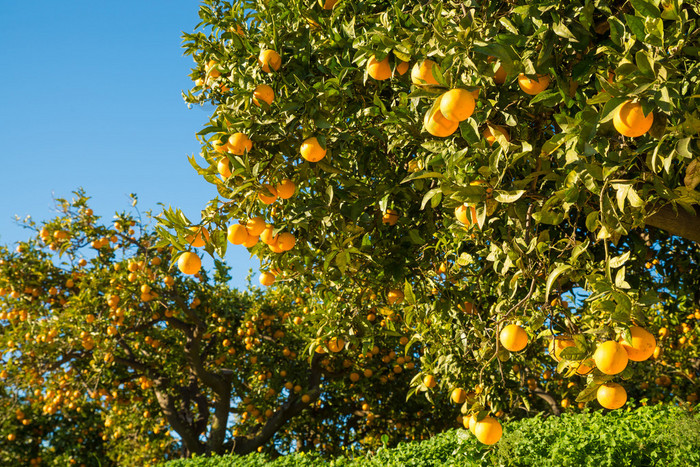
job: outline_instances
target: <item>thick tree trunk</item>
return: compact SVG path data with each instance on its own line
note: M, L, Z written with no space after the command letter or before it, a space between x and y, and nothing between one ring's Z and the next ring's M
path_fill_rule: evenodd
M668 232L673 235L679 236L700 244L700 214L696 207L694 216L679 206L676 213L671 205L666 205L659 209L659 211L645 219L647 226L654 227Z

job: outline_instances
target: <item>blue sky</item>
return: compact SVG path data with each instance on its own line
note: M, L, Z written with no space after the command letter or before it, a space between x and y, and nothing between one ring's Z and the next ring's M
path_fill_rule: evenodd
M195 134L205 124L212 109L188 109L180 93L192 85L187 76L194 61L182 55L181 32L193 30L198 19L198 2L178 0L138 2L130 0L115 2L34 0L30 2L3 2L0 18L0 88L3 92L0 108L0 244L10 244L27 237L27 233L14 222L14 214L41 220L52 216L53 197L68 197L77 187L83 187L92 198L92 206L96 214L110 218L115 211L130 208L129 192L138 194L140 209L159 211L158 202L181 208L192 221L198 220L200 211L215 194L215 189L196 174L187 161L187 155L200 152ZM258 270L259 261L250 259L246 249L232 247L225 260L233 266L233 285L243 288L248 269Z

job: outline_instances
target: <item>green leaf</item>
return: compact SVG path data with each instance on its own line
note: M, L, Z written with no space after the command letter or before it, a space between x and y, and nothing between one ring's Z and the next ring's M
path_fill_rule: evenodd
M632 32L640 41L644 41L646 35L644 23L642 19L636 16L625 14L624 13L624 17L627 25Z
M442 192L442 188L441 187L437 187L428 191L423 197L421 204L421 210L423 210L428 202L436 195L441 193Z
M610 260L609 264L611 268L617 268L622 266L627 262L630 257L631 253L632 252L628 251L627 252Z
M548 298L552 287L557 278L569 270L573 269L571 265L565 264L561 264L555 268L550 274L546 282L545 297L545 302L548 302L550 300Z
M645 0L629 0L636 12L643 16L655 18L659 18L661 15L659 8L652 3Z
M596 397L597 391L600 385L599 384L595 384L588 387L583 390L578 394L576 398L576 402L588 402L594 400Z
M512 203L520 199L525 192L525 190L518 190L509 192L505 191L497 190L494 197L495 200L501 203Z

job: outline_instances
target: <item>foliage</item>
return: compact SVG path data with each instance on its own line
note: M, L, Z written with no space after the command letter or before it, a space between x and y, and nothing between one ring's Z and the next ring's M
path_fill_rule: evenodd
M611 379L622 379L630 395L697 400L698 353L696 321L700 304L698 185L700 71L697 3L672 0L476 1L459 2L250 0L230 2L206 0L201 7L198 31L185 35L185 51L195 59L194 88L184 94L188 104L214 104L212 117L201 132L202 158L190 160L195 170L220 193L202 212L202 222L212 233L207 252L222 256L227 248L226 228L261 216L277 233L292 232L297 245L284 253L271 241L259 241L248 248L286 289L310 291L307 342L340 335L363 349L385 335L404 334L421 349L420 368L408 392L443 401L454 387L464 387L469 395L461 413L502 411L516 418L540 410L594 400L598 386ZM585 379L575 374L580 364L590 362L598 342L629 338L632 323L650 329L660 342L653 361L633 364L617 377L595 369ZM434 115L443 93L454 87L479 92L475 111L450 137L437 138L423 130L423 115ZM639 101L646 116L652 111L655 123L647 133L631 139L618 133L612 122L626 100ZM191 226L176 210L166 210L159 229L165 243L186 251L185 233ZM519 322L528 332L531 344L519 354L503 350L498 337L502 327ZM414 66L429 58L435 62L433 86L398 73L402 60ZM575 335L575 345L564 351L558 365L542 351L553 334ZM522 91L519 74L548 76L548 88L533 96ZM300 157L303 141L315 136L328 153L317 163ZM390 79L374 80L365 67L387 57L394 73ZM298 186L294 197L273 202L272 190L286 178ZM279 70L265 71L257 58L268 49L282 56ZM270 105L252 101L254 88L269 84L275 96ZM456 220L455 209L466 204L475 208L474 216ZM437 374L439 386L428 392L421 375ZM388 315L382 327L366 322L367 313ZM240 132L252 141L247 148L233 145ZM495 133L498 125L507 129L488 142L482 132ZM494 78L500 69L506 71L503 84ZM406 299L392 304L398 292Z
M269 450L317 450L332 454L341 447L380 446L380 434L392 429L388 442L425 437L458 424L452 405L445 400L434 403L421 399L405 402L405 389L417 371L414 356L400 356L407 341L391 335L377 340L367 349L351 345L341 353L326 352L327 343L319 339L311 346L306 292L282 289L265 292L254 289L239 292L228 287L227 267L217 263L213 279L203 270L195 277L182 276L172 264L169 249L156 248L153 232L137 211L119 213L111 224L94 214L83 191L70 200L58 199L59 216L39 225L27 220L28 240L17 245L14 252L0 246L0 424L0 464L18 465L43 459L43 464L140 465L195 453L228 452L236 445L237 452L250 452L267 443Z
M655 406L634 410L610 412L604 415L597 411L544 418L537 417L506 423L506 433L497 450L488 450L481 445L465 430L451 430L422 442L402 443L394 448L379 450L375 453L353 458L339 457L329 461L307 453L285 456L275 459L259 454L244 456L226 456L167 462L167 467L253 467L262 466L279 467L295 465L345 467L366 465L375 466L517 466L646 466L653 465L676 466L697 465L700 461L700 418L676 407L668 406Z

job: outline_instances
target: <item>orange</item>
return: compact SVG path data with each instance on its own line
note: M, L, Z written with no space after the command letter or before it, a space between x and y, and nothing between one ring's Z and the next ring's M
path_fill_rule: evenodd
M278 239L276 245L280 250L285 251L289 251L295 246L296 240L295 236L291 233L287 232L283 232L278 235Z
M191 275L196 274L200 270L201 266L201 260L195 253L189 252L185 252L179 257L178 262L178 267L183 274Z
M556 360L560 362L561 358L560 353L566 348L575 346L575 342L571 339L567 337L558 337L551 340L548 347L549 353ZM592 371L592 367L586 365L580 362L577 367L577 374L584 375L589 373Z
M389 226L393 226L398 222L399 216L399 215L397 211L392 209L387 209L385 213L383 214L382 219L382 223L387 224L391 225Z
M269 50L261 50L259 57L259 64L262 68L263 71L269 73L273 71L278 71L281 65L281 57L276 51L267 49Z
M228 146L230 151L235 155L243 155L247 151L249 152L252 148L253 142L243 133L235 133L229 137L228 142Z
M523 350L527 346L528 338L526 331L520 326L513 324L509 324L502 329L500 335L500 341L504 348L510 351L515 352Z
M490 147L497 141L496 136L492 132L492 128L497 132L495 133L500 133L504 137L506 141L510 141L509 133L505 127L498 125L490 125L484 130L482 134L486 140Z
M325 157L327 150L322 147L318 141L316 137L310 137L305 140L302 144L300 148L300 153L304 159L310 162L317 162L321 160Z
M241 224L233 224L228 227L227 237L229 242L233 244L239 245L243 244L247 240L248 234L245 227Z
M273 236L273 232L274 228L270 225L267 225L260 235L260 240L264 242L265 244L270 245L276 245L278 241L279 235Z
M338 0L321 0L321 1L323 4L323 8L327 10L330 10L337 4Z
M437 85L439 84L433 73L433 67L437 66L434 61L427 59L423 61L415 64L411 72L411 77L413 84L420 86L427 85Z
M472 223L476 224L477 220L476 210L475 206L470 206L466 203L465 203L455 208L455 216L458 221L467 226L471 225ZM469 218L468 211L471 215L471 221Z
M401 291L397 289L393 289L388 292L387 296L387 300L389 304L395 304L393 303L399 304L403 302L404 298L404 293Z
M221 74L217 67L218 67L218 63L214 60L210 60L207 64L207 68L208 70L207 74L212 78L217 78L221 76Z
M431 135L439 137L446 137L451 135L459 128L459 122L450 120L445 117L440 110L440 104L443 96L438 97L439 102L427 112L424 118L424 125L426 129Z
M260 283L265 286L269 286L273 284L274 283L276 279L275 275L269 272L262 272L259 279Z
M391 67L389 63L389 57L387 56L381 61L377 61L376 57L372 56L367 63L367 74L376 80L385 80L391 78Z
M198 227L192 226L189 230L196 233L185 236L187 242L194 247L200 247L204 246L209 239L209 233L206 228L202 227Z
M544 75L538 75L538 78L536 80L532 80L524 74L520 73L518 77L518 82L522 90L527 94L532 95L536 95L545 90L549 86L550 80L548 76Z
M257 244L259 240L259 237L248 234L247 238L246 239L242 244L243 246L247 248L251 248Z
M261 84L256 87L254 91L252 100L255 105L260 106L261 101L271 105L274 99L274 91L271 86L265 84Z
M296 187L293 181L288 179L283 179L276 187L277 195L282 199L288 199L292 197L295 193Z
M624 347L630 360L635 361L644 361L652 356L656 347L656 340L654 336L643 328L638 326L630 326L631 340L631 345L622 340L620 341L622 346Z
M334 337L329 340L328 345L328 349L332 352L336 353L341 351L345 348L345 343L344 339L335 337Z
M474 429L474 433L477 439L483 444L492 445L499 441L502 435L502 427L499 421L491 416L488 416L480 421L476 422Z
M598 369L605 374L610 375L614 375L623 371L626 367L628 363L628 354L624 347L618 342L610 340L598 345L594 354L593 358Z
M653 113L644 116L641 104L628 100L616 109L613 118L613 124L616 130L624 136L631 137L637 137L642 135L649 131L653 123Z
M601 385L598 389L596 394L598 402L605 408L613 410L621 407L626 403L627 397L626 389L617 383L609 382Z
M268 245L271 251L275 253L283 253L284 251L279 247L278 242L273 242L275 243L271 243Z
M220 175L225 179L226 179L231 176L230 163L229 159L225 157L222 157L217 164L217 170Z
M432 375L425 375L423 379L423 383L426 387L430 389L435 387L437 383L435 377Z
M505 83L507 77L507 73L503 67L499 65L499 67L496 71L493 78L495 83L500 85Z
M222 153L226 152L228 148L228 144L219 140L214 140L212 143L213 150L216 152Z
M274 186L267 184L263 184L263 190L258 193L258 197L263 203L268 205L273 203L277 198L277 193Z
M249 219L246 223L246 227L247 233L251 236L257 237L265 230L266 226L265 220L260 216Z
M463 422L464 427L469 429L471 433L475 435L475 428L477 421L476 416L477 418L477 413L475 413L464 419Z
M440 102L440 111L444 117L450 120L460 122L467 119L473 114L475 107L475 101L472 93L464 89L452 89L444 93Z
M401 61L399 60L395 70L399 75L403 75L408 71L409 67L409 63L407 62Z
M454 403L459 404L463 404L466 400L467 396L465 390L461 388L455 388L451 393L451 399Z

